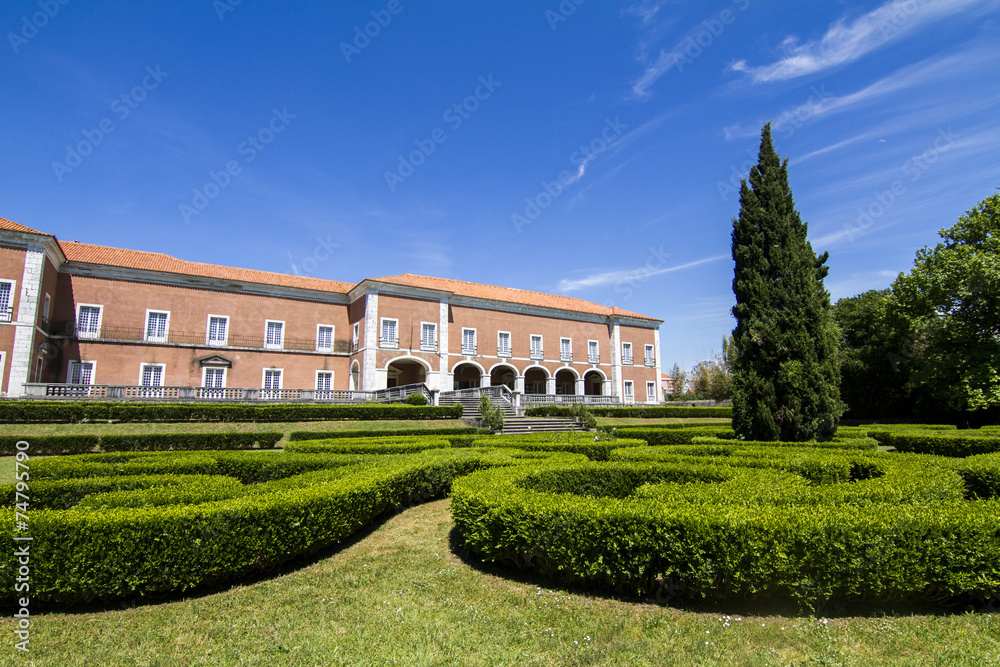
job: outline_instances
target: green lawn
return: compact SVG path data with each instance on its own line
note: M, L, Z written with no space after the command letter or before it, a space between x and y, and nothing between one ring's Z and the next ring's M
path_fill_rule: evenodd
M32 607L31 654L13 657L11 631L0 664L71 665L545 665L983 665L1000 663L1000 616L971 613L830 618L743 615L738 607L702 613L591 596L481 571L457 558L449 543L451 523L447 499L405 510L350 544L292 572L244 586L183 600L132 608L68 613L47 610L39 602Z

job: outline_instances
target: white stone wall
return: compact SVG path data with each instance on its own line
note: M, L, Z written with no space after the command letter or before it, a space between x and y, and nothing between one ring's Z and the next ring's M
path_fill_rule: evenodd
M43 246L37 243L32 243L26 248L24 269L21 286L19 306L15 321L15 337L10 357L10 371L7 395L14 397L22 396L24 392L24 383L28 382L34 354L35 324L37 319L45 254Z

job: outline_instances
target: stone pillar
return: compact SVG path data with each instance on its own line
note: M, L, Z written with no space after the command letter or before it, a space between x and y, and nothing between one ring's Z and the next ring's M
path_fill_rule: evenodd
M376 369L377 351L380 339L378 311L378 293L367 293L366 298L364 329L364 344L362 350L362 365L361 390L370 391L385 387L385 377L380 388L377 384Z
M38 304L45 258L44 247L39 243L29 243L25 251L24 269L22 277L18 310L15 321L15 335L10 357L10 367L7 396L18 397L23 395L25 390L24 385L29 380L32 361L34 356L35 326L38 314Z
M611 363L611 394L620 402L624 400L624 381L622 373L622 354L620 324L617 320L613 320L611 327L610 345Z

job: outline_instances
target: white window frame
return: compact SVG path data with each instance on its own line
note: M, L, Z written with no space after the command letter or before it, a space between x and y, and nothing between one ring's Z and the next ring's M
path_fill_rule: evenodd
M103 321L103 304L93 304L81 303L77 304L76 321L76 328L77 338L95 339L100 338ZM83 308L97 308L97 321L95 331L84 331L80 329L80 315Z
M596 340L588 340L588 363L595 364L600 363L600 343Z
M477 328L462 327L461 348L461 354L467 356L473 356L477 354ZM466 334L471 332L471 347L466 345Z
M169 337L170 311L153 309L146 309L146 314L144 332L144 341L149 342L166 343ZM151 315L166 315L165 319L162 336L153 336L150 332Z
M4 373L6 357L6 352L1 350L0 351L0 382L2 382L2 378L4 377ZM0 396L4 396L6 394L2 390L2 384L0 384Z
M634 385L634 381L630 380L624 380L624 391L623 402L626 404L634 404L635 400Z
M210 346L217 347L225 346L228 344L229 324L229 316L209 314L206 321L206 344ZM213 319L218 319L224 321L224 335L221 341L211 339L211 327Z
M352 334L352 351L358 349L360 342L360 322L353 323Z
M535 334L530 334L529 343L529 358L536 360L544 360L544 339L543 335ZM538 341L538 352L536 355L534 344L536 338Z
M422 321L421 324L420 349L426 351L435 351L437 348L437 328L438 324L434 322L426 322ZM425 341L424 332L428 327L431 332L431 339L429 342Z
M326 370L317 370L315 374L315 380L314 387L317 392L329 392L334 390L334 371ZM329 374L329 388L320 389L320 376Z
M512 336L510 331L498 331L497 336L497 356L500 358L512 358ZM501 343L501 337L506 336L506 348Z
M43 357L39 355L36 359L35 365L33 371L33 377L32 382L39 383L42 375L43 369Z
M273 350L282 350L283 348L285 338L284 334L285 328L285 321L273 320L267 319L265 322L265 328L263 345L264 349ZM280 325L280 341L276 343L268 342L268 334L272 324Z
M262 371L262 377L260 394L261 398L276 398L281 395L276 396L271 396L269 392L280 392L283 388L283 381L284 377L283 368L264 368ZM267 376L269 372L272 373L277 373L278 387L268 389L266 383Z
M399 333L398 318L384 318L380 318L379 339L379 347L390 349L399 349ZM391 340L385 335L386 331L386 324L392 322L392 336Z
M164 386L165 364L159 363L141 363L139 377L138 386L159 387ZM145 373L146 367L153 368L159 367L160 371L159 384L151 385L142 384Z
M202 378L201 387L208 389L219 389L227 387L228 372L228 368L221 366L206 366L202 368ZM206 385L208 373L211 372L222 371L222 384L218 386L211 386Z
M560 362L573 362L573 354L572 339L567 337L560 337Z
M334 347L335 337L335 325L331 324L323 324L317 324L316 335L316 350L320 352L332 352ZM320 339L320 330L328 327L330 331L330 337L329 346L322 346Z
M644 347L644 364L648 367L655 367L655 346L647 343Z
M83 359L79 360L71 360L68 362L66 379L67 384L71 384L81 386L93 385L96 372L96 361ZM85 383L73 383L73 372L74 366L80 367L84 364L90 364L90 375L89 382Z
M622 365L634 365L634 357L632 343L630 342L622 342Z
M43 325L47 326L49 321L50 312L51 306L51 295L45 292L43 300L43 306L41 318Z
M16 280L11 280L6 279L0 280L0 284L10 284L10 289L8 299L9 316L5 310L0 310L0 322L12 322L16 320L16 317L14 311L14 302L16 294Z
M647 402L654 403L658 403L657 397L656 384L654 381L647 381L646 386Z

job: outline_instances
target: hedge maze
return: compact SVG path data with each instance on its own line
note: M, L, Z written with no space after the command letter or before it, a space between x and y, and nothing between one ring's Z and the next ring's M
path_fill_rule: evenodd
M338 543L393 509L450 494L457 533L468 549L485 560L506 563L597 590L673 603L763 597L792 600L809 609L844 600L1000 603L1000 431L978 431L967 448L937 442L965 438L964 432L909 428L855 427L833 443L757 443L732 440L718 427L620 429L615 433L490 436L468 431L294 441L282 451L238 450L183 451L183 445L168 443L174 451L130 451L31 458L30 467L32 597L66 604L180 592L250 576ZM3 529L10 544L15 534L14 484L4 485ZM13 596L16 562L9 548L2 557L0 589ZM930 441L935 454L915 453Z

